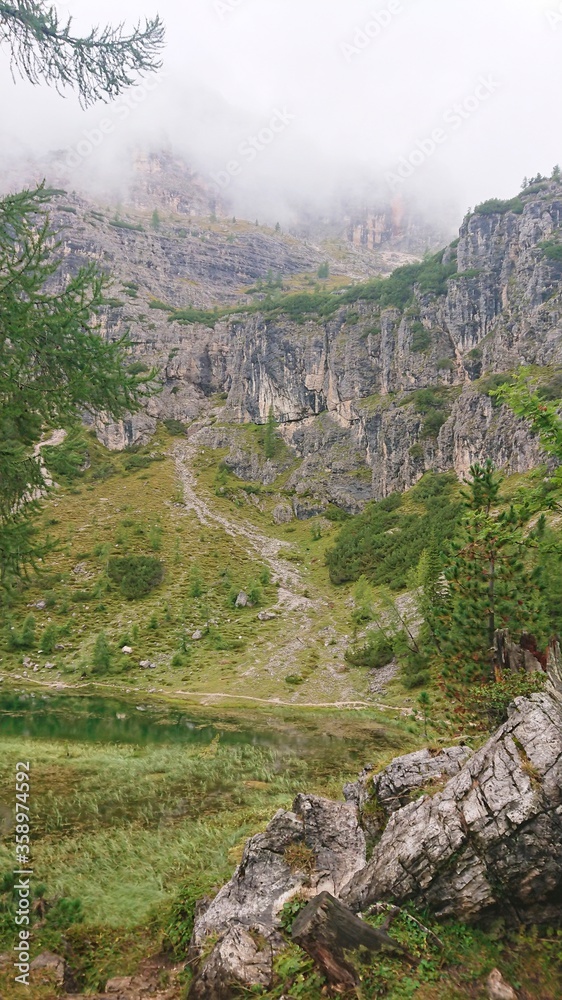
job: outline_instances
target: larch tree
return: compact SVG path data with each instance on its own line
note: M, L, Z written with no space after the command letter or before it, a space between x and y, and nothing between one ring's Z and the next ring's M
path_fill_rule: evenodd
M40 499L47 485L38 447L45 430L77 420L86 410L115 420L138 409L153 387L154 374L139 376L127 371L126 360L130 345L126 337L111 344L100 336L96 317L104 302L104 291L110 279L91 265L70 276L62 272L58 236L50 224L48 210L54 193L44 185L0 199L0 585L6 586L43 552L34 525ZM8 4L0 2L0 52L7 47L13 70L34 84L43 83L76 90L84 107L98 100L111 100L134 82L137 75L158 69L164 29L158 16L127 35L121 27L94 28L85 38L72 34L72 18L61 21L55 8L34 0L16 0Z

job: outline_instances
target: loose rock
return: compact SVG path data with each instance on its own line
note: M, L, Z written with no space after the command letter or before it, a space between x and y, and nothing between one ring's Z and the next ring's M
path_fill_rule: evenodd
M498 969L493 969L487 981L487 991L489 1000L517 1000L517 996L514 990L506 983Z
M57 983L61 983L64 981L66 965L64 959L60 956L47 951L40 954L30 963L30 970L32 973L39 970L44 970L50 972Z

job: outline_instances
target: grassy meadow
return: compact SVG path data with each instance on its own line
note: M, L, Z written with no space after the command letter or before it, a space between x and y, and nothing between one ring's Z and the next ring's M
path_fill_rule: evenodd
M197 494L212 513L205 524L186 505L173 454L180 438L161 427L147 447L110 454L89 432L74 430L50 461L58 487L46 500L38 529L53 547L23 587L15 589L2 610L0 626L1 688L39 698L81 694L123 699L131 714L157 700L162 710L213 705L214 717L200 713L198 726L218 725L219 733L199 743L99 738L17 736L0 722L0 953L11 947L13 928L11 807L14 763L23 758L32 762L35 953L45 948L66 956L74 991L100 991L111 976L131 974L148 955L158 955L164 966L184 959L196 900L225 883L239 859L247 837L263 829L278 808L288 808L299 790L340 797L342 784L370 763L383 767L394 756L430 743L438 747L462 738L477 746L486 735L447 717L442 693L433 689L430 723L419 716L416 691L407 690L397 674L383 693L370 694L367 669L350 664L345 654L364 640L366 622L360 608L377 598L376 563L363 562L365 537L376 537L380 557L387 537L405 532L398 566L390 549L384 556L385 583L401 591L420 547L420 537L443 512L441 490L430 480L397 502L378 505L352 523L324 517L275 525L272 510L288 500L289 465L272 486L242 482L224 466L225 451L199 447L192 460ZM473 1000L486 997L485 977L497 965L525 1000L557 1000L562 994L562 936L551 927L510 934L500 926L487 935L452 923L435 929L445 945L440 952L404 918L396 930L420 961L415 970L389 959L365 970L362 999ZM301 952L291 946L278 961L275 986L263 997L320 1000L324 989ZM505 480L503 500L542 486L540 473ZM246 448L262 452L264 429L250 426L237 430ZM0 995L6 1000L22 996L0 962ZM447 479L447 516L454 522L459 485ZM140 578L139 557L152 580L140 596L130 596ZM36 985L33 1000L54 1000L53 986ZM257 737L231 741L224 734L241 729ZM126 580L114 571L131 558L133 569ZM234 606L241 589L250 596L250 607ZM181 996L190 975L182 971L175 996ZM361 574L372 573L367 591Z

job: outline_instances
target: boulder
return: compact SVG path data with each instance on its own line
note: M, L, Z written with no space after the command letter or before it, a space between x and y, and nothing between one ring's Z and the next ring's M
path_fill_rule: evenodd
M489 1000L517 1000L517 995L510 985L506 983L498 969L493 969L487 980L487 993Z
M47 951L41 953L31 962L30 967L31 973L41 970L49 972L52 976L55 982L62 984L64 980L66 967L64 959L58 955Z
M243 591L241 591L236 598L235 607L240 608L244 608L249 606L249 599L247 594Z
M249 987L258 986L269 988L272 984L274 954L280 950L283 944L281 937L269 928L257 924L251 928L234 922L213 949L208 959L201 968L192 983L188 993L188 1000L230 1000L237 986Z
M466 746L455 746L440 750L424 749L396 758L382 771L376 773L371 765L364 769L357 782L346 784L343 790L346 801L353 802L359 810L363 827L370 838L374 839L382 832L391 814L410 802L420 789L428 787L436 791L440 783L457 774L472 754L472 750Z
M562 920L562 701L551 687L548 692L514 700L508 720L479 751L468 758L460 770L436 795L420 797L392 813L367 865L343 888L342 898L356 912L375 901L394 900L398 905L410 899L441 917L453 917L469 923L501 916L511 922L541 923Z
M188 960L198 970L189 995L192 1000L226 1000L244 988L269 987L274 955L284 947L279 930L281 909L294 895L316 902L306 909L309 916L339 914L337 925L356 926L350 916L377 902L413 902L440 917L484 924L499 917L512 924L562 921L562 693L557 690L561 674L551 670L547 691L527 698L517 698L508 710L508 719L476 754L467 746L422 750L396 759L381 772L366 768L357 782L345 786L345 804L310 795L298 795L291 811L279 810L265 830L247 842L240 865L215 898L198 906ZM494 1000L509 1000L516 995L495 969L487 981L488 996ZM364 825L378 837L367 863ZM218 939L205 957L210 937Z
M356 806L309 795L298 795L291 811L279 810L263 833L253 837L247 842L241 862L229 883L222 888L214 899L197 914L190 949L190 960L196 963L204 950L207 938L211 935L220 934L219 940L199 970L198 981L208 983L206 969L210 968L209 976L215 977L215 970L225 965L225 948L248 948L247 934L257 927L268 942L270 969L274 952L282 946L282 939L277 934L280 912L286 902L298 892L310 899L324 890L337 895L354 874L364 867L366 859L365 837L359 825ZM247 980L237 980L249 986L254 984L254 965L250 962ZM256 961L261 969L266 951L262 948ZM238 928L237 935L223 944L233 927ZM195 996L216 996L202 992L189 994Z
M275 524L281 524L288 523L294 520L294 515L292 507L288 504L279 504L274 507L272 514L273 520Z

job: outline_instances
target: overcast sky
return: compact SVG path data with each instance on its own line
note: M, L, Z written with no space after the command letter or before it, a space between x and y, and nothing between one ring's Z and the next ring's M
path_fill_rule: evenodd
M523 175L548 172L562 157L562 2L556 0L307 0L96 0L69 0L56 6L74 17L80 30L102 21L134 23L139 16L160 12L168 28L162 75L131 96L131 104L97 105L83 113L72 95L63 100L54 91L11 78L6 53L0 52L0 150L6 154L63 148L82 175L118 172L125 148L140 143L154 147L167 146L182 152L217 189L244 201L249 214L296 198L318 203L342 186L353 192L365 184L390 199L397 193L454 204L461 218L466 208L490 196L508 197L517 192Z

